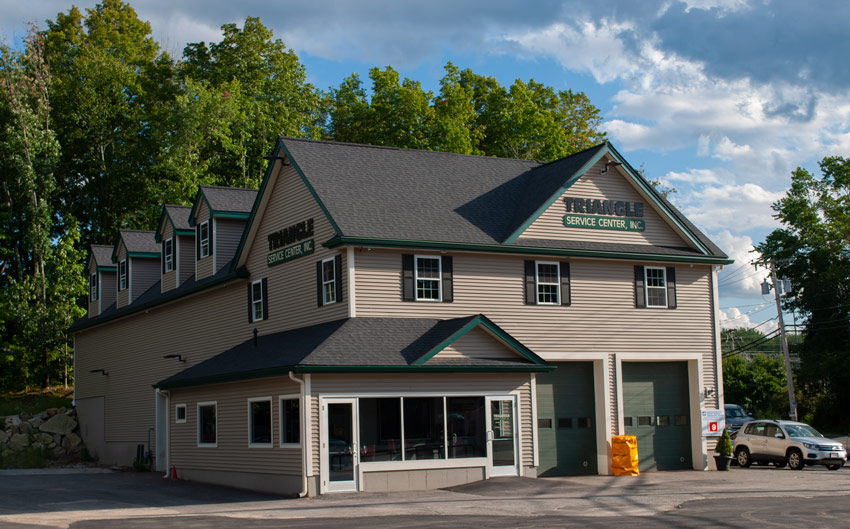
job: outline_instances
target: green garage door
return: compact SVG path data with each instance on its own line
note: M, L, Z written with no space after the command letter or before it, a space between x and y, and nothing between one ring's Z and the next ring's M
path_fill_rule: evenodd
M692 468L690 425L690 410L688 394L688 370L686 362L622 362L623 383L623 412L626 435L636 435L638 443L639 470L671 470Z
M590 474L597 474L596 431L594 392L594 375L592 362L552 363L557 366L556 370L543 374L538 374L536 379L537 393L539 467L538 476L548 476Z

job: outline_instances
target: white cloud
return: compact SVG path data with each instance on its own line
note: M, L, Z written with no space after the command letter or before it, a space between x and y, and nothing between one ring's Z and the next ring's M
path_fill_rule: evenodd
M774 228L779 226L778 220L772 218L771 205L784 195L783 193L771 192L754 183L740 184L705 185L697 191L687 194L683 206L685 214L694 222L711 230L729 229L738 232L760 228Z
M712 155L726 161L732 160L734 158L752 155L753 151L749 145L737 145L726 136L724 136L721 140L715 144Z
M704 157L709 155L710 149L710 136L704 134L700 134L698 141L697 156Z
M746 0L682 0L687 6L685 10L687 12L695 9L708 10L716 8L722 14L744 10L750 8L749 2Z
M748 312L742 312L738 307L731 307L729 308L720 310L720 323L722 329L749 328L758 327L759 331L765 334L769 333L777 329L778 325L776 321L764 321L763 313L758 306L754 309L750 307L744 307L751 310ZM761 313L761 316L755 316L756 312Z
M671 171L661 178L666 182L682 182L692 184L706 183L719 184L721 180L718 176L718 171L711 169L690 169L686 172Z
M759 254L755 251L752 238L747 235L737 235L727 229L710 235L711 238L735 263L726 267L718 274L718 284L721 297L748 297L757 301L762 298L760 285L768 274L767 270L761 267L757 269L751 263L758 258ZM760 296L754 299L753 296Z

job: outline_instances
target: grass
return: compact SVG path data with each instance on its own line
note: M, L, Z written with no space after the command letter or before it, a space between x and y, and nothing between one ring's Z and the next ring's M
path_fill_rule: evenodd
M49 455L48 450L44 449L39 449L27 448L26 450L14 453L5 457L0 452L0 469L16 469L43 468L47 466Z
M43 389L34 389L17 392L0 392L0 416L19 414L23 412L32 413L37 413L50 408L70 408L73 397L73 388L66 388L60 386Z

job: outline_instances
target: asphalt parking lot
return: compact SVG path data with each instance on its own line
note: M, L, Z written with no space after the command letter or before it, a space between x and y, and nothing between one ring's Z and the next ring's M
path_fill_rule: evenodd
M767 467L755 467L722 473L690 471L646 473L638 477L594 476L538 479L500 478L437 491L401 493L348 493L301 499L291 499L183 481L171 482L157 474L101 471L82 473L47 471L0 471L0 527L100 528L123 527L279 527L285 519L287 527L325 527L342 522L348 527L603 527L627 523L639 527L726 527L773 526L846 527L850 514L850 468L832 472L816 466L797 471Z

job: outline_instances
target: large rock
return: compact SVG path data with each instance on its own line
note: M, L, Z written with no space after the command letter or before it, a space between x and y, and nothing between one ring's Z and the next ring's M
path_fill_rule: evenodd
M5 443L9 440L10 436L5 430L0 429L0 444Z
M42 432L35 435L35 439L45 445L50 445L53 441L53 437L51 434L45 433Z
M77 422L60 412L52 417L38 428L43 432L66 435L74 431L77 426Z
M13 435L9 442L9 446L14 450L22 450L29 446L30 444L29 436L22 433Z
M79 446L82 442L80 437L77 435L73 433L69 433L66 437L67 441L71 448L75 448Z
M35 417L31 419L27 422L34 428L39 428L44 421L40 418L39 417Z
M11 427L21 426L22 422L21 418L17 415L6 416L5 423L8 430Z
M58 409L54 408L51 408L45 411L45 412L49 418L57 414L58 413Z
M20 429L21 433L27 434L31 434L34 430L34 429L33 425L28 422L24 422L20 425Z

